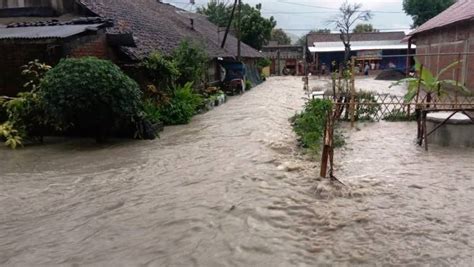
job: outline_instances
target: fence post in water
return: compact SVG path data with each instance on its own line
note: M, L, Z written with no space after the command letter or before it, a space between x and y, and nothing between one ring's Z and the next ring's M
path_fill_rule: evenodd
M427 137L428 139L427 131L427 127L426 123L427 117L427 113L425 110L423 113L423 135L425 150L428 151L428 142Z
M457 62L458 62L457 66L456 77L456 83L455 100L455 106L454 104L453 108L457 108L458 106L458 89L457 91L459 85L459 81L461 69L460 70L461 57L461 53L459 53Z
M351 60L350 72L351 76L351 103L350 108L351 124L351 128L353 128L355 123L355 96L356 92L355 87L355 67L354 69L355 63L355 57L352 57Z
M422 119L421 108L418 102L419 100L419 96L421 87L422 79L422 74L424 67L423 63L422 65L421 63L419 77L418 82L416 95L415 100L415 112L417 119L417 139L420 146L422 145L422 133L421 129L422 125L421 120Z
M321 161L320 177L324 178L327 176L327 172L328 156L329 156L328 149L329 149L327 145L328 131L329 126L328 125L328 119L326 119L325 127L324 131L323 140L323 147ZM329 116L325 117L328 118Z
M328 162L330 159L331 169L332 171L333 157L333 122L332 124L333 116L333 110L331 107L331 110L327 112L324 134L323 142L324 142L321 160L321 162L320 177L325 178L327 177L327 170Z

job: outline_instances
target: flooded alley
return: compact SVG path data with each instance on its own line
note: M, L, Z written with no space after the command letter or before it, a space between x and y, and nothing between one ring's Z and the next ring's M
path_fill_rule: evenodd
M473 265L474 244L474 150L431 146L428 153L415 144L416 124L410 122L390 123L386 122L359 124L357 130L346 129L347 145L336 152L336 176L348 186L334 189L329 183L318 181L319 163L302 155L288 119L301 109L305 102L301 77L272 78L243 95L233 97L224 105L204 114L196 116L189 125L166 127L160 139L152 141L115 141L100 146L89 140L51 139L45 145L28 147L14 151L0 147L0 265L11 266L95 265L108 266L277 266L356 265Z

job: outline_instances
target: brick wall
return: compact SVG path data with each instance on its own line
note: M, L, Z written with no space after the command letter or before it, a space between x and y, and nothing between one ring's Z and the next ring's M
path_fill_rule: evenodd
M52 40L43 40L33 44L23 43L25 42L20 43L7 40L0 42L0 51L2 51L0 55L0 95L4 95L13 96L17 93L22 90L22 86L25 82L21 75L21 67L30 61L36 59L49 64L56 64L60 57L61 52Z
M21 75L21 67L32 60L37 59L53 66L58 63L61 58L68 57L75 57L94 56L100 58L113 60L115 59L113 51L109 48L107 44L105 32L99 30L98 34L88 35L76 37L68 40L57 40L53 39L47 40L6 40L0 41L0 74L0 95L6 95L13 96L22 90L22 84L25 82Z
M64 55L71 57L77 57L92 56L103 59L107 59L111 58L112 53L111 53L107 44L106 36L103 32L97 35L90 35L81 37L73 40L74 41L69 42L64 45Z
M416 37L416 42L417 48L416 52L418 55L429 54L437 54L430 56L418 56L418 58L425 67L432 71L434 75L438 74L445 67L459 59L463 61L459 66L454 68L442 75L441 79L446 79L459 80L459 82L467 86L470 90L474 92L474 64L474 55L463 55L463 53L474 52L474 21L442 28L438 30L431 31L421 34ZM444 53L456 53L453 55L436 55Z

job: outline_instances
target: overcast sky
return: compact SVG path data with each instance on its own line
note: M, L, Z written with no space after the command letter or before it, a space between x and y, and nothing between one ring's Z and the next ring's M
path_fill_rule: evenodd
M276 28L282 28L286 31L298 35L302 35L311 29L318 28L334 28L327 24L327 20L337 13L337 9L345 0L324 0L320 1L316 0L243 0L244 3L248 3L252 5L262 3L262 12L265 17L274 16L278 24ZM403 12L402 5L403 0L349 0L353 3L357 2L363 4L363 8L373 11L374 17L370 22L378 29L383 31L404 30L409 30L412 20ZM177 6L192 11L198 6L204 5L209 1L205 0L195 0L196 5L187 4L190 0L163 0L163 2L171 3ZM225 2L233 3L233 0L222 0Z

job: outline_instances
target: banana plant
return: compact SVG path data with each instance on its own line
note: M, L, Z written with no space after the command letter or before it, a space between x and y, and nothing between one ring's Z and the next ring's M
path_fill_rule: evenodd
M421 65L417 59L415 59L416 64L415 65L416 72L421 76L421 88L427 93L436 93L438 96L447 95L445 88L448 85L457 89L466 94L472 93L463 85L453 80L445 79L447 80L441 80L440 77L445 73L450 70L454 67L463 62L462 60L456 61L450 64L446 67L441 70L435 77L430 70L426 68L421 69ZM420 79L413 77L400 80L394 83L389 87L406 83L408 84L408 91L405 97L405 101L408 102L412 101L415 97L417 93L418 84L420 81Z

